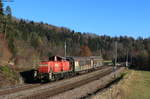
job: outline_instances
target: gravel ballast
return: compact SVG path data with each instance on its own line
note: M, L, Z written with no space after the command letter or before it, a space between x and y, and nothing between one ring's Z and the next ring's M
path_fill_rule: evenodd
M84 85L66 92L59 94L56 96L51 97L48 99L80 99L80 98L82 99L86 97L87 98L93 94L93 92L97 92L96 91L103 88L111 82L118 78L121 74L123 72L124 68L121 68L117 70L118 71L113 72L110 74L99 79Z

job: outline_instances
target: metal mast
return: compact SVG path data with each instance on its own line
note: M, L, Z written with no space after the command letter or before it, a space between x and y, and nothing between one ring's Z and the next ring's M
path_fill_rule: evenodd
M66 51L67 45L66 44L66 40L65 42L65 46L64 44L65 52L65 58L67 53Z
M126 67L128 67L128 52L127 50L126 61Z
M115 69L117 65L117 47L118 45L116 40L115 45Z

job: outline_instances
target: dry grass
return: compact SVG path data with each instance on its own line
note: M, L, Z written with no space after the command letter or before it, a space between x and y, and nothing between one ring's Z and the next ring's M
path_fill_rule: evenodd
M98 99L150 99L150 72L146 71L139 71L129 70L127 75L125 76L124 80L121 81L117 84L112 86L112 88L110 88L104 92L100 93L97 95L91 98Z
M7 66L0 66L0 88L4 88L9 86L13 86L17 84L19 82L19 78L17 72L11 68Z

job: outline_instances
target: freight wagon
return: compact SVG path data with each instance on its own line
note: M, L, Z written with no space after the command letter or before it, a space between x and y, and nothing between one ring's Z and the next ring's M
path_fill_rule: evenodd
M53 81L54 80L60 79L65 77L72 76L78 74L82 72L87 72L92 71L97 68L98 68L103 65L102 61L104 60L102 58L98 56L84 57L66 57L54 56L49 58L49 61L43 61L39 64L38 68L34 73L34 78L40 80L44 81L47 80Z
M78 72L85 71L90 71L95 69L103 65L103 59L99 56L92 56L88 57L72 57L73 59L75 70L75 72L77 72L80 71Z

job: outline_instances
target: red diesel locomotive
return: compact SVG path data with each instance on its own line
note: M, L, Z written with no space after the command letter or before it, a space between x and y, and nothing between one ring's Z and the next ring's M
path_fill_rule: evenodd
M70 75L71 73L72 75L73 69L71 65L70 61L69 61L62 57L58 56L54 56L52 57L51 57L49 61L42 61L39 65L38 69L34 72L34 75L35 79L44 80L54 80L62 78Z

